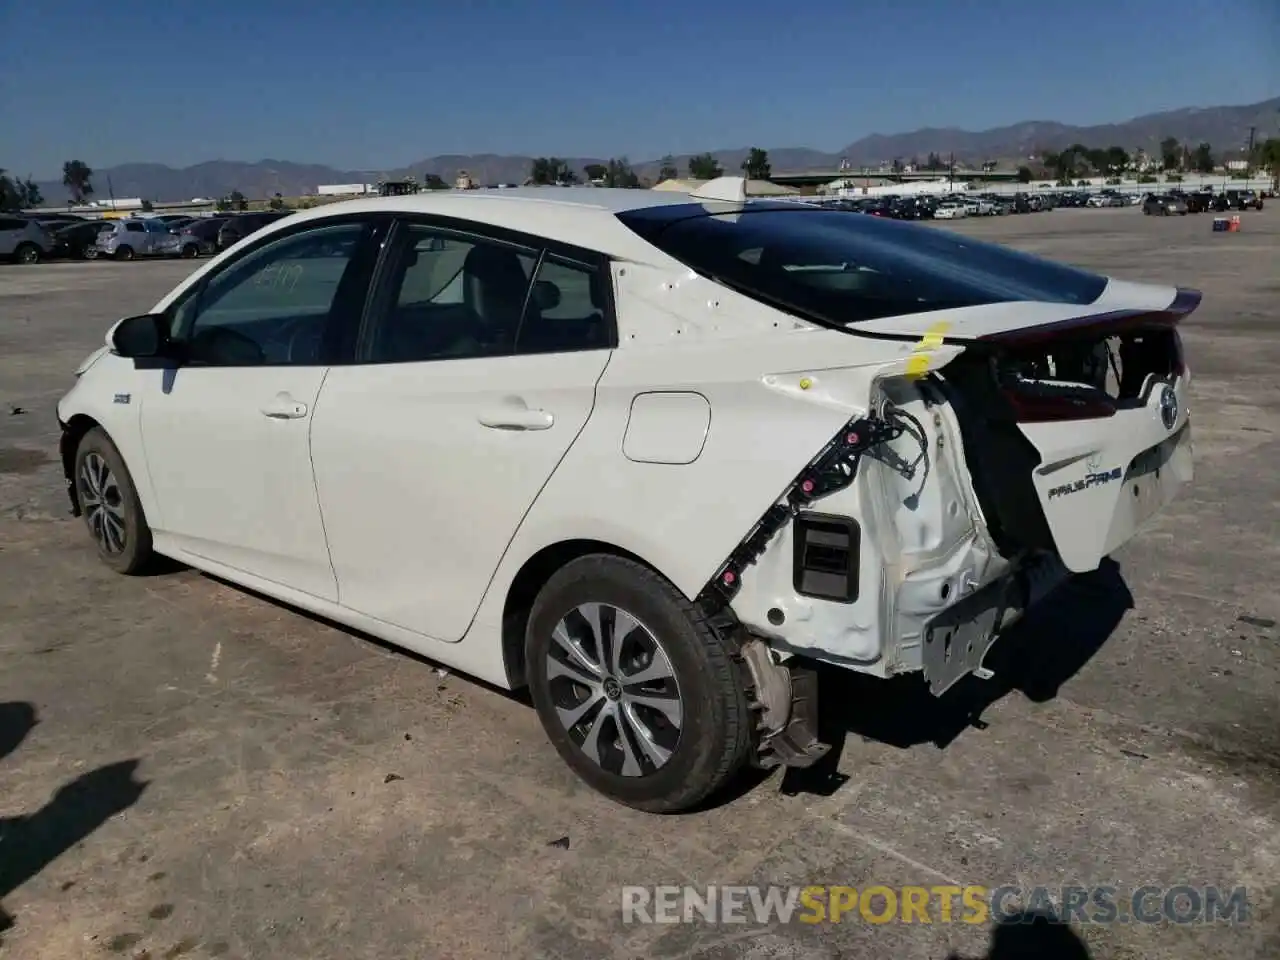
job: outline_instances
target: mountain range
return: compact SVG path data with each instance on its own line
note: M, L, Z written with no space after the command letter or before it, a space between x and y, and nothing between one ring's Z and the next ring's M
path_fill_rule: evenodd
M1160 141L1171 136L1183 143L1209 142L1216 152L1243 150L1254 127L1258 141L1280 134L1280 101L1279 97L1256 104L1201 108L1191 107L1137 117L1121 123L1077 127L1052 121L1027 121L979 132L955 128L929 128L892 135L875 134L858 139L835 153L805 148L767 148L774 173L836 169L844 158L855 168L887 165L895 160L925 159L931 152L968 166L991 160L1013 167L1045 150L1058 150L1079 142L1088 147L1120 146L1157 155ZM287 197L314 194L319 184L363 183L412 175L420 179L433 173L451 184L460 170L466 170L478 184L522 183L530 171L532 157L481 154L434 156L404 167L362 171L342 170L327 166L268 159L252 162L213 160L180 169L157 163L130 163L94 171L95 197L137 197L161 201L223 196L236 189L252 199L279 193ZM725 171L737 171L749 148L710 150ZM64 203L68 194L59 180L38 182L47 204ZM661 158L631 162L640 177L656 178L662 164ZM579 171L588 164L608 162L606 157L565 158L571 169ZM687 171L689 154L673 157L682 175ZM93 166L93 157L80 157L84 161Z

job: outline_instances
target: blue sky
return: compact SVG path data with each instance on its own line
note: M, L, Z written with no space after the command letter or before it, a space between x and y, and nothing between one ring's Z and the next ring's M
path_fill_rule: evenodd
M99 169L136 160L183 166L209 159L280 159L358 169L393 168L443 153L626 155L635 161L672 153L743 146L838 148L864 135L943 125L979 129L1030 119L1105 123L1172 107L1254 102L1280 94L1280 0L1071 0L1063 5L1003 0L812 3L704 0L679 4L498 0L377 0L368 4L283 0L193 2L148 0L57 0L4 5L0 25L0 166L39 178L54 176L65 159L80 158Z

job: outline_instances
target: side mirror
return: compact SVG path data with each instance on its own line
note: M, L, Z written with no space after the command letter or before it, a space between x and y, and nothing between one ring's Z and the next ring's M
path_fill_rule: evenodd
M116 325L111 334L110 346L119 355L126 358L150 358L160 356L168 340L168 322L163 314L147 314L125 318Z

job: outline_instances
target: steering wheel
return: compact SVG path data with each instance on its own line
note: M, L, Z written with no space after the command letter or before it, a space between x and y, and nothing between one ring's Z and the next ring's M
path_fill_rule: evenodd
M194 359L213 365L251 366L264 364L266 358L261 346L250 337L226 326L212 326L196 333L189 343L189 355Z

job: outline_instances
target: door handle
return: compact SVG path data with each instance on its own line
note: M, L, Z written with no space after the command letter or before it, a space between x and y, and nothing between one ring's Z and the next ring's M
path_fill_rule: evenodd
M539 409L532 409L522 405L507 405L500 408L480 414L477 419L481 425L494 429L525 431L550 429L554 422L554 416L549 412Z
M297 401L287 392L280 392L270 402L260 408L261 413L268 418L277 419L298 419L304 417L307 413L307 406Z

